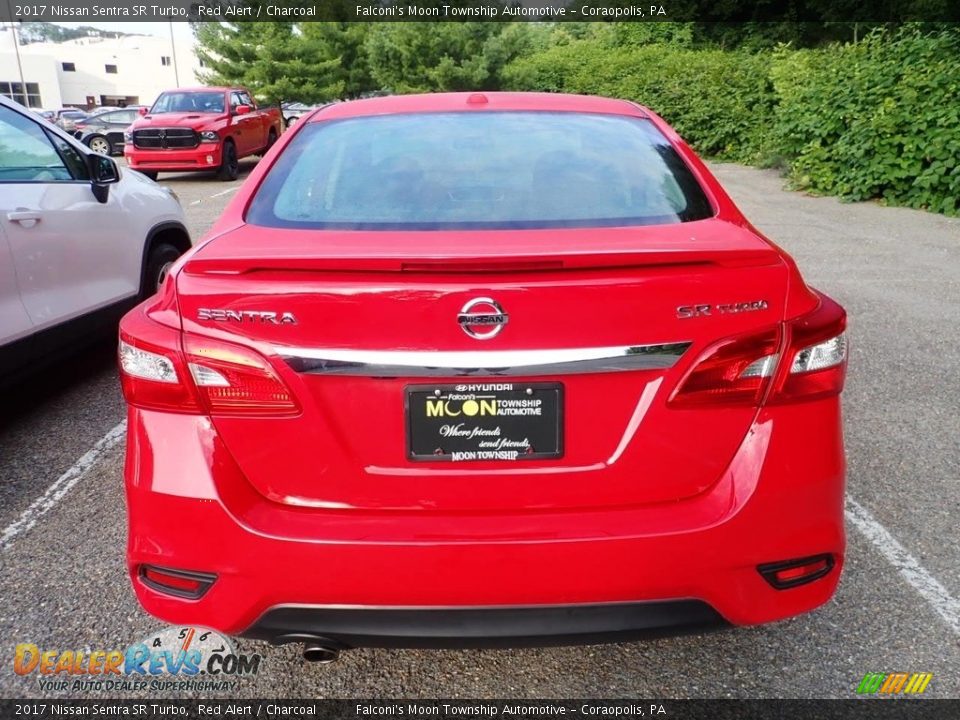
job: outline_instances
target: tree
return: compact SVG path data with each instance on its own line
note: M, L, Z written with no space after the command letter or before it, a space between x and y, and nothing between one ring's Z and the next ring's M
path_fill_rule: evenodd
M354 98L380 88L371 77L365 42L372 25L368 23L358 22L305 22L299 25L306 41L311 44L323 48L322 55L329 58L339 58L339 63L336 69L331 71L333 77L342 84L341 98Z
M656 44L682 48L692 47L693 41L693 24L684 22L619 22L614 25L614 45L626 47L632 47Z
M532 40L531 32L526 23L464 22L399 22L379 24L371 28L366 43L371 76L382 88L396 93L475 90L494 90L500 87L500 73L506 64L527 50Z
M204 63L206 70L201 76L202 81L209 83L246 86L259 98L272 102L295 100L306 102L320 102L339 98L344 95L346 83L340 57L332 46L313 34L305 34L296 22L264 22L226 23L212 22L196 25L197 55Z

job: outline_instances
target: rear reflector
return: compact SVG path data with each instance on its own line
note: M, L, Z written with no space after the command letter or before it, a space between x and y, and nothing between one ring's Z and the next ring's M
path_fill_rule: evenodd
M816 580L825 576L833 569L835 562L832 555L827 554L798 559L758 566L758 571L774 588L779 590L793 588Z
M197 599L203 596L216 580L216 576L212 574L164 568L148 565L141 565L138 574L141 581L148 587L159 592L188 599Z

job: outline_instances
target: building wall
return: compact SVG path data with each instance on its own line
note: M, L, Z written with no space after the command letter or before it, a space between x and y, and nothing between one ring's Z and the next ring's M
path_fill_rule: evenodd
M192 47L179 40L176 47L176 69L170 39L150 36L131 36L114 39L84 38L61 43L35 43L19 46L25 82L40 84L43 108L54 109L64 106L86 107L102 104L151 104L162 91L179 86L184 87L200 84L196 74L200 69ZM0 53L0 82L10 80L19 82L11 32L0 32ZM107 72L107 66L114 66L117 72Z
M35 83L38 87L40 99L39 106L45 108L60 108L63 104L55 60L47 56L21 56L24 78L29 86ZM7 95L3 90L6 84L21 83L15 53L0 49L0 93ZM17 96L16 101L22 101Z

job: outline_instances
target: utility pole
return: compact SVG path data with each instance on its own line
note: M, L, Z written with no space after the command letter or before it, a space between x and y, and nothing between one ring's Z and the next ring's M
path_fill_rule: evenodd
M173 27L173 23L172 19L169 23L170 36L172 52L172 58L175 77L175 84L178 89L180 86L176 50Z
M22 104L26 107L28 106L27 91L19 49L19 44L16 26L17 22L13 15L10 0L7 0L6 4L11 18L10 24L15 53L19 76L22 94Z

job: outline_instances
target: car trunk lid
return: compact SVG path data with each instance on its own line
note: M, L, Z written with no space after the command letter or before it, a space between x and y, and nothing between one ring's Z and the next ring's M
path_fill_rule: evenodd
M274 501L300 506L387 511L515 511L618 506L676 501L709 489L732 459L756 413L752 406L673 409L666 401L702 351L719 339L777 325L783 318L789 271L777 251L747 229L714 219L670 226L587 230L479 231L458 233L312 232L244 226L203 246L186 264L177 281L184 332L248 345L269 357L303 410L294 418L213 417L214 425L252 485ZM411 443L424 447L423 433L439 432L442 425L475 427L475 415L463 416L464 403L475 395L514 408L527 396L552 404L549 418L504 417L504 433L543 439L559 429L558 446L545 457L535 450L527 458L454 461L440 440L435 458L412 452ZM506 315L498 331L483 340L490 327L462 322L476 308L482 316ZM728 308L705 314L679 310L707 305ZM424 414L434 407L429 429ZM450 410L448 424L436 416ZM439 410L432 397L448 403Z

